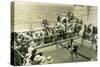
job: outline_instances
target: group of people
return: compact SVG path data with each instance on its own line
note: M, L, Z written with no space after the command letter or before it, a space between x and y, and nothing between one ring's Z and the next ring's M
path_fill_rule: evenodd
M96 49L97 47L97 27L91 24L83 24L83 20L78 18L73 15L73 13L69 12L66 14L64 11L63 14L58 16L57 19L57 21L55 25L52 29L52 30L51 29L49 26L49 24L46 19L44 24L43 22L44 28L45 30L48 35L52 32L49 31L55 31L54 32L55 36L56 36L54 41L60 40L73 37L78 37L82 39L82 43L80 44L83 44L83 40L87 40L91 41L92 46L91 44L92 47L94 44ZM79 45L75 45L78 43L74 44L70 44L73 42L68 42L67 46L68 45L67 49L68 47L69 50L71 55L73 56L74 53L76 56L77 59L77 50L79 49L78 46ZM71 41L73 40L72 38ZM62 45L61 43L60 45Z
M62 15L58 15L57 18L55 25L51 28L49 25L48 21L46 20L48 19L44 19L42 23L43 28L44 26L44 31L46 32L47 36L51 34L54 35L54 34L59 38L57 39L62 38L62 39L66 38L64 39L69 38L75 36L79 36L80 30L82 29L83 23L82 19L76 18L73 14L72 12L68 12L68 13L67 15L64 11ZM73 34L74 34L74 35L73 36Z
M50 64L54 61L53 60L51 56L46 56L48 57L43 56L43 53L42 52L38 52L38 54L36 50L34 50L33 49L32 54L28 53L26 54L24 59L23 60L23 65L30 65L43 64Z
M78 51L80 48L79 49L79 44L77 42L74 38L70 38L72 39L68 39L70 40L68 41L64 44L60 43L62 44L58 44L63 48L64 48L68 50L71 56L73 62L74 58L75 55L77 61L78 59Z
M96 42L96 39L95 39L97 35L97 27L92 25L93 24L85 25L83 24L83 20L75 17L73 14L74 13L68 12L67 15L64 11L63 14L60 16L59 14L56 21L56 24L52 27L50 27L48 22L47 19L44 19L42 22L43 30L42 28L40 32L32 31L30 31L22 33L21 31L21 33L13 32L11 34L11 48L12 54L14 54L14 52L18 53L18 55L13 55L15 56L17 57L13 57L17 60L12 60L17 63L13 63L12 61L12 64L18 65L20 64L18 63L22 63L19 65L25 65L36 64L45 64L52 63L53 61L52 57L51 56L45 57L42 52L38 52L36 47L42 44L43 45L48 43L55 42L55 44L58 40L62 40L73 37L81 37L83 41L85 39L92 40L92 43ZM71 42L68 42L67 50L68 48L70 52L73 57L73 54L74 52L77 58L77 52L78 46L74 44L73 46L72 42L73 44L73 39L71 39ZM19 57L23 59L21 60L19 59L18 58ZM19 62L18 62L19 60L21 61Z
M50 56L46 56L48 57L43 56L43 52L38 51L38 47L36 46L38 46L34 40L31 39L33 38L28 38L24 35L25 36L21 35L19 37L19 34L15 32L12 32L11 37L11 64L16 66L17 65L31 65L35 64L33 65L38 64L51 64L53 62L53 58Z
M81 47L85 39L86 40L87 40L91 42L91 47L95 49L97 52L97 38L98 40L97 33L97 27L91 24L87 25L85 23L84 28L81 38L82 40Z

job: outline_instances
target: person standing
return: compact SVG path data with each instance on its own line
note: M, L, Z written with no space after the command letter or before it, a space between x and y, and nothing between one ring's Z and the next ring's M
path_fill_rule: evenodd
M76 45L76 41L74 41L74 44L72 46L72 61L73 59L73 55L75 54L77 61L78 59L78 53L77 52L79 48L77 43Z
M60 22L61 19L59 15L57 18L57 22Z
M28 52L31 56L30 57L31 59L32 53L33 51L37 49L35 49L36 43L32 41L31 40L29 47L28 48Z

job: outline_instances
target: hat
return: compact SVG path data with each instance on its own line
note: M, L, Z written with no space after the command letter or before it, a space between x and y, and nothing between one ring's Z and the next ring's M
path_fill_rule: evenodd
M40 55L36 55L34 59L35 61L40 62L42 61L42 59Z
M30 46L34 47L35 45L36 47L36 43L33 41L31 41L30 44Z
M46 62L49 64L53 62L53 60L51 56L48 56Z

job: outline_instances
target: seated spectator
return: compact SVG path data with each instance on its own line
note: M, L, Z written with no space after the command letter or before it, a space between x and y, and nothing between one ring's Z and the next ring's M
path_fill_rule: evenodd
M34 58L33 63L36 64L44 64L46 60L46 57L42 55L44 54L41 52L40 52L38 53L37 54Z
M45 56L41 56L41 60L42 59L40 63L41 64L45 64L46 60L46 57Z
M31 56L28 52L25 56L25 58L23 60L23 65L31 65L31 61L30 56Z
M33 60L32 64L41 64L39 63L43 60L42 59L40 55L36 55Z

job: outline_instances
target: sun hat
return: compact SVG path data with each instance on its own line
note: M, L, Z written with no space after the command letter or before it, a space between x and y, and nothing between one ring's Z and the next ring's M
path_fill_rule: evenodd
M34 61L41 62L42 60L42 59L40 55L36 55L34 58Z
M50 56L48 56L46 62L46 63L51 64L53 61L52 57Z

